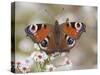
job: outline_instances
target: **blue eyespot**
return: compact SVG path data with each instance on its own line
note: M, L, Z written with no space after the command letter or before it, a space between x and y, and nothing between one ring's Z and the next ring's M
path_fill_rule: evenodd
M43 40L41 43L42 48L43 47L47 47L48 43L46 40Z
M67 36L66 39L66 41L67 45L71 47L74 46L75 42L75 41L76 40L71 37Z
M40 48L44 50L46 50L48 46L48 38L45 38L44 40L39 43Z
M81 23L76 22L75 25L75 29L76 27L77 32L85 32L86 25L84 25L84 24L80 22Z
M75 39L69 38L68 38L67 42L69 45L73 44L74 40Z
M37 31L38 27L35 23L34 25L29 25L27 28L26 26L25 32L28 33L26 34L30 36L35 34Z
M31 31L29 30L29 26L25 28L25 31L27 35L33 35Z

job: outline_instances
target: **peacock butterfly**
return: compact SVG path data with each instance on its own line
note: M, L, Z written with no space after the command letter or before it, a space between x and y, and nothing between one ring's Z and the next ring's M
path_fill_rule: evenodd
M73 48L75 46L76 40L78 40L82 33L86 31L86 25L84 23L80 22L69 22L67 18L66 22L65 22L61 24L59 24L59 23L56 19L55 24L56 25L44 24L34 24L28 25L25 29L26 34L35 42L38 44L42 51L43 49L47 54L51 54L57 52L69 52L71 48Z

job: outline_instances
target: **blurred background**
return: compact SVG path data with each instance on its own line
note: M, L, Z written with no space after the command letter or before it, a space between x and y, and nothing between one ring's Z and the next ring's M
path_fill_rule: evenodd
M69 57L73 64L72 70L73 68L74 70L81 69L90 69L97 68L97 7L91 6L84 6L68 5L50 4L36 3L20 2L16 2L15 7L15 52L16 50L15 58L17 60L15 61L20 60L27 58L32 53L34 49L33 44L34 46L34 43L30 38L26 37L26 35L24 29L28 26L26 25L37 23L48 23L54 25L56 19L58 20L60 24L64 22L65 22L66 18L69 18L69 21L72 22L81 22L85 23L86 27L86 33L83 33L81 37L77 42L75 46L67 56ZM60 57L61 59L59 59L59 58L52 62L57 65L59 63L57 63L58 61L62 62L62 60L65 57ZM61 70L66 70L66 66L65 68L64 66L57 69L58 71ZM61 9L65 8L64 9L64 10ZM44 10L46 9L47 11Z

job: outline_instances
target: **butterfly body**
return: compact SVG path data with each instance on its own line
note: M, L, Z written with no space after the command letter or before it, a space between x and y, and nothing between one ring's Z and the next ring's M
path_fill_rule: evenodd
M45 24L35 24L27 26L25 30L26 33L34 42L38 43L38 44L42 51L43 49L47 54L51 54L57 52L69 52L71 48L73 48L75 46L76 40L78 40L81 35L85 30L86 26L82 23L76 22L70 22L66 21L65 23L59 24L57 20L55 21L55 25Z

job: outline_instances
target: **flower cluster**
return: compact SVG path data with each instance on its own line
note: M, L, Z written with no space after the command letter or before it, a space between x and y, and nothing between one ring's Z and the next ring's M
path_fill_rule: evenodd
M47 60L48 59L48 55L43 51L36 51L32 53L31 58L33 58L35 62L37 62L44 63L46 59Z
M32 71L37 72L52 71L56 70L57 66L56 66L52 63L50 62L53 61L56 57L56 56L60 55L60 53L56 53L51 55L45 54L47 53L41 50L40 49L38 45L39 44L34 44L34 47L35 49L30 56L26 59L22 61L20 61L16 63L16 67L15 67L18 72L27 73L28 72L32 72L30 71L34 72ZM69 68L71 65L72 67L72 62L67 58L65 58L62 64L58 66L66 65L65 66ZM35 66L34 68L36 69L32 70L32 65L36 65Z
M46 71L53 71L57 68L52 64L48 64L47 66L46 64Z
M16 66L17 70L18 71L23 73L27 73L31 71L30 70L31 66L25 62L20 62L22 61L18 62Z

